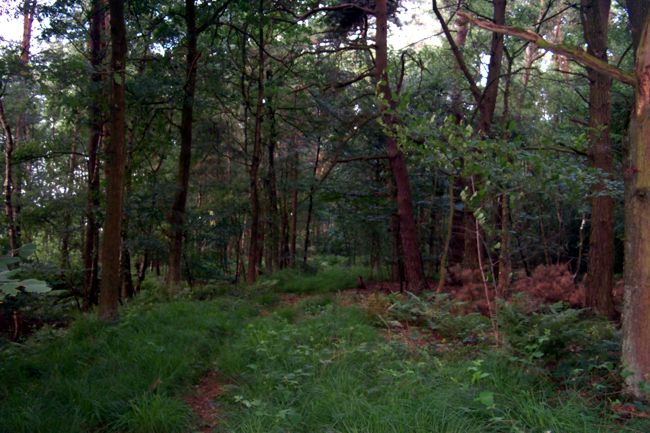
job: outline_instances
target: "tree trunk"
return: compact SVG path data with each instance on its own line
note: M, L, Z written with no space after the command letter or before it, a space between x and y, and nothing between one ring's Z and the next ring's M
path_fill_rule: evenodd
M10 255L17 256L18 244L16 228L14 218L15 214L13 204L13 174L12 169L13 165L14 137L5 112L2 99L0 99L0 122L5 134L4 159L5 159L3 191L4 199L4 212L7 219L7 232L9 243Z
M313 213L313 202L315 190L316 177L318 169L321 149L321 140L319 136L317 140L317 148L315 161L313 171L313 176L308 195L308 206L305 225L305 235L303 253L303 264L307 266L308 258L308 253L310 245L311 224Z
M99 315L104 318L111 318L117 316L121 283L120 260L125 156L125 82L126 76L125 71L127 50L125 21L124 16L124 0L109 0L112 49L111 68L112 83L111 114L111 122L110 139L106 147L106 214L103 233L104 233L101 253L102 267L102 277L99 298Z
M181 137L181 148L179 157L177 183L171 211L168 218L171 228L170 250L166 283L171 293L178 290L181 278L183 246L183 240L185 235L186 205L188 193L191 163L193 112L197 65L200 55L197 50L197 41L196 14L194 0L185 0L185 17L187 36L186 71L180 129Z
M99 289L98 272L98 249L99 229L96 219L96 214L99 207L100 193L99 164L97 158L98 150L101 144L104 120L102 110L103 77L102 64L104 60L104 46L102 42L102 35L105 31L105 25L104 0L93 0L90 22L90 44L91 74L89 117L89 140L88 145L86 206L85 214L86 220L84 239L83 261L84 271L84 309L87 310L97 303Z
M636 75L638 82L635 93L635 102L630 127L629 153L627 157L624 171L626 183L625 194L625 296L623 316L623 341L622 362L629 374L626 378L626 392L638 398L647 397L642 390L641 383L647 383L650 372L650 288L650 15L646 13L643 30L640 34L636 54ZM637 17L631 17L631 22L642 21Z
M61 251L61 267L64 269L70 269L70 243L71 235L74 229L72 227L72 209L67 208L64 212L64 225L62 234ZM68 176L66 180L65 193L67 197L71 197L71 191L74 187L75 177L77 149L78 130L75 128L74 137L72 141L72 147L68 162Z
M614 255L614 202L611 196L603 193L604 187L601 183L592 188L593 197L591 201L592 208L589 244L589 258L586 285L586 306L608 317L613 317L615 313L612 296ZM608 176L612 173L613 166L609 127L611 115L611 78L589 67L588 71L590 83L589 108L589 122L590 158L592 166ZM607 63L607 40L610 6L610 0L582 0L581 13L584 34L588 53Z
M389 112L396 107L389 83L387 69L388 52L387 48L387 0L377 0L375 10L377 26L375 40L376 49L375 64L375 76L378 83L378 90L383 99L382 104L387 104L388 108L384 105L382 117L388 131L386 139L387 152L392 173L395 181L397 209L400 223L400 237L404 258L406 280L409 290L417 292L426 288L422 258L419 250L408 171L405 159L392 129L398 120Z
M253 152L251 159L250 174L250 185L251 223L248 257L247 281L250 285L255 282L258 276L259 270L258 268L261 257L262 231L260 225L260 221L259 174L262 152L262 129L264 117L265 64L264 41L264 22L263 18L264 2L260 0L258 14L259 24L258 57L257 98L255 116Z
M295 146L292 150L294 153L292 160L292 167L291 171L292 181L291 206L290 216L291 216L290 222L289 245L290 256L289 257L289 266L295 266L296 260L297 235L298 197L298 188L297 186L299 174L299 155L298 150Z
M277 185L275 163L275 157L277 136L275 115L272 94L269 94L267 101L269 124L269 134L267 142L268 163L266 181L266 186L268 197L268 206L267 243L266 252L268 272L271 273L279 269L280 261L279 255L280 249L280 241L278 201ZM267 80L271 83L273 79L271 69L267 73Z

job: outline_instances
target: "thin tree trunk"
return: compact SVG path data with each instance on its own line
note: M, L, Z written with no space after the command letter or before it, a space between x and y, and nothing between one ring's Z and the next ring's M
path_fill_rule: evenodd
M168 218L171 228L170 249L166 282L168 288L172 293L178 290L181 278L183 246L183 241L185 236L186 214L186 207L189 185L191 164L193 112L196 83L197 64L200 56L197 50L197 40L198 34L196 26L196 13L194 0L185 0L185 15L187 47L185 71L186 75L184 90L180 128L181 138L181 147L178 164L178 173L175 193L171 211Z
M5 159L3 191L4 199L4 212L7 219L7 232L9 243L10 254L13 256L17 255L18 245L16 227L14 219L15 215L13 205L13 173L12 169L13 165L14 137L5 112L2 99L0 97L0 122L5 134L4 159Z
M110 139L106 148L106 214L103 233L104 233L101 253L102 267L102 277L99 298L99 315L104 318L111 318L117 315L121 283L120 261L125 159L125 84L126 76L125 71L127 51L126 32L124 14L124 0L109 0L112 49L111 68L112 86L111 111L111 128Z
M64 269L70 269L70 240L73 228L72 227L72 209L66 208L64 212L64 223L61 246L61 267ZM78 130L75 129L74 138L73 136L71 153L68 160L68 176L66 182L65 194L69 197L71 194L71 190L74 188L76 164L77 148Z
M298 206L298 190L297 186L299 171L299 154L297 149L295 146L292 150L294 153L291 172L292 180L291 209L290 220L289 247L290 253L289 262L289 266L293 267L296 263L297 232Z
M261 257L261 244L262 232L260 224L259 172L261 162L262 150L262 129L264 117L265 64L264 21L263 17L264 7L264 1L260 0L258 14L259 23L258 34L259 39L258 56L257 97L255 116L253 152L251 157L250 176L251 229L251 233L249 241L247 280L249 284L255 283L259 272L258 268Z
M308 258L308 253L310 245L310 234L311 222L313 214L313 202L315 190L316 177L318 169L321 150L321 141L320 136L317 140L317 148L315 161L313 171L313 175L308 196L308 206L306 218L305 229L305 234L303 254L303 264L307 266Z
M498 277L497 289L499 293L503 294L505 290L509 288L512 270L511 249L510 216L509 195L505 192L499 197L500 223L500 245L499 254Z
M277 185L275 163L275 156L277 136L275 113L272 94L270 94L267 100L269 127L269 134L267 142L268 164L267 170L266 184L269 203L268 208L267 242L266 251L268 272L271 273L279 269L280 261L279 255L280 249L280 243L278 201ZM273 78L271 69L267 73L267 81L272 82Z
M454 195L455 183L455 178L451 177L448 180L448 197L449 211L447 221L446 233L440 262L438 284L435 292L440 293L444 287L446 278L447 264L450 250L450 246L453 235L455 208L455 199Z
M138 268L136 285L134 291L136 293L140 292L143 282L146 276L146 272L150 264L150 257L147 251L145 251L141 261Z

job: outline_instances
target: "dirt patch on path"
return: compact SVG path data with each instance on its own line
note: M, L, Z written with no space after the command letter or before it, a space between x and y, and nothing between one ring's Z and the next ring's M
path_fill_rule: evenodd
M215 401L218 397L224 393L223 387L225 383L223 379L215 371L210 371L194 388L193 393L184 399L198 418L195 427L200 433L211 433L218 424L221 413L218 405Z

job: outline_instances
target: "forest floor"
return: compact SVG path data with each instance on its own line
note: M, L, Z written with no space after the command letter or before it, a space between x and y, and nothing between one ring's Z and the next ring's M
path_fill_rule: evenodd
M468 302L458 302L460 295L410 294L392 293L386 282L363 290L337 290L332 285L320 291L315 283L304 283L308 293L284 292L281 280L265 280L254 287L231 294L221 286L204 286L184 294L180 299L164 300L153 287L122 309L119 321L107 324L90 315L78 318L67 330L45 328L24 343L0 350L0 433L78 433L95 432L172 433L213 432L351 432L423 432L457 433L514 432L538 433L650 432L649 408L642 402L625 400L618 392L621 381L618 359L619 333L610 323L564 304L532 301L533 296L511 296L512 302L498 304L498 321L491 321Z

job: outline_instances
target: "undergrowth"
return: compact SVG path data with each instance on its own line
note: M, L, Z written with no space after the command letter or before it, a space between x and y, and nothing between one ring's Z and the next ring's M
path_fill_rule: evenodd
M304 269L285 269L264 277L260 279L253 288L271 289L275 291L300 294L319 293L335 292L341 290L353 288L357 286L359 277L363 278L365 282L371 281L377 276L373 276L370 269L366 267L358 266L327 265L317 269L308 270Z
M85 433L93 431L145 433L169 433L187 431L191 419L189 409L178 397L207 370L225 338L235 333L252 310L241 302L220 300L205 303L182 301L163 303L138 302L122 310L119 322L108 324L91 315L79 319L66 331L41 330L24 346L15 347L0 353L0 433Z
M217 431L228 432L370 432L374 433L415 432L465 433L514 432L610 432L617 424L604 402L583 397L576 390L560 387L541 370L523 367L508 351L488 349L471 352L436 352L434 345L411 349L399 343L387 340L368 313L357 308L342 308L324 298L321 302L287 307L269 316L251 321L241 335L220 352L218 364L222 373L236 379L222 400L227 415Z

